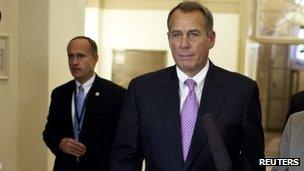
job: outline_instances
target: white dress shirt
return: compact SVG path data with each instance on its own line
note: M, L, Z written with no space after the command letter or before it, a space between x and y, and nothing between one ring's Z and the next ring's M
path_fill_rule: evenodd
M204 85L205 80L209 67L209 60L207 60L207 62L204 68L192 78L190 79L192 79L196 82L197 86L196 85L195 90L196 96L199 104L200 106L200 103L202 92ZM185 100L188 94L189 90L188 86L183 83L190 77L188 76L184 73L176 66L177 75L179 80L179 88L180 106L180 112L182 109L182 107Z
M84 90L84 96L85 98L90 89L91 88L96 76L95 73L94 74L89 80L82 84ZM74 123L75 117L75 105L74 101L75 93L73 93L72 98L71 109L73 125L74 125L75 121ZM81 84L82 83L79 83L76 79L76 94L77 94L79 90L78 88Z

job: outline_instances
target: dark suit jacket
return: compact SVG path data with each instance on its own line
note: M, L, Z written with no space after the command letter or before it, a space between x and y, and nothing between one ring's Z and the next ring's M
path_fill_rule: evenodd
M86 146L87 150L86 154L80 158L80 162L76 162L76 158L71 155L65 153L59 149L59 144L62 138L67 137L74 138L71 110L72 95L76 85L74 80L60 86L53 90L51 97L51 101L47 123L43 134L43 138L46 144L54 154L56 157L54 167L55 171L92 170L110 170L110 153L113 143L114 136L125 93L125 89L116 85L111 82L96 76L92 86L87 95L86 111L85 112L82 129L80 134L79 141L83 143ZM97 97L96 92L100 92Z
M180 115L179 84L175 66L168 68L136 78L131 81L128 89L118 127L114 144L111 165L112 171L139 171L144 157L146 164L146 169L150 171L195 171L206 170L215 171L216 167L208 144L207 137L200 118L204 113L211 113L219 126L220 131L233 165L233 170L240 170L242 166L247 170L258 170L258 159L264 157L264 138L261 123L261 115L259 98L257 86L255 82L241 75L224 70L210 63L209 70L206 77L201 99L195 130L187 161L184 163L182 155Z
M292 97L290 103L289 110L286 117L285 122L285 126L287 122L287 121L291 114L302 111L304 111L304 91L300 91L302 92L295 93Z

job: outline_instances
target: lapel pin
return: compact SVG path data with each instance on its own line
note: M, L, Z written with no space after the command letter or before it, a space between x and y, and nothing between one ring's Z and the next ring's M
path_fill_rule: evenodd
M97 97L101 94L99 92L95 92L95 96Z

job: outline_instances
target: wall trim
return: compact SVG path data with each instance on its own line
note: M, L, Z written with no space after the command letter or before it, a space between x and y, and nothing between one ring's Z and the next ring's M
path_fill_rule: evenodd
M100 0L101 8L104 9L127 9L148 10L169 10L173 8L176 5L182 1L178 0L128 0ZM201 0L198 2L200 2L205 5L214 13L238 13L239 11L239 0Z

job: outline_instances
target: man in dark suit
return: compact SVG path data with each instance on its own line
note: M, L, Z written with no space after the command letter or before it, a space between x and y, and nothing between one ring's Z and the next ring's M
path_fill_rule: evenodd
M71 171L102 170L110 170L110 158L111 150L119 116L125 93L125 89L111 82L101 78L94 73L94 68L98 59L97 46L94 41L87 37L80 36L72 39L67 46L68 60L71 73L75 79L54 89L51 96L51 101L47 123L43 134L43 138L46 144L56 157L54 167L54 171Z
M290 101L289 110L286 117L285 121L285 125L284 123L285 126L287 122L289 117L291 116L289 115L302 111L304 111L304 91L299 91L301 92L298 92L293 95L292 96Z
M264 157L264 137L261 122L261 114L257 82L239 74L230 72L216 66L208 59L209 50L215 45L215 33L213 29L213 16L207 8L194 1L185 1L170 11L167 22L169 43L176 66L172 66L159 71L140 76L132 80L129 86L116 133L112 156L111 167L112 171L137 171L141 170L143 158L146 163L146 169L154 171L196 171L207 170L214 171L222 161L214 161L210 146L214 144L208 144L206 131L201 119L204 114L211 113L218 126L232 164L232 170L261 170L266 169L258 166L258 159Z

